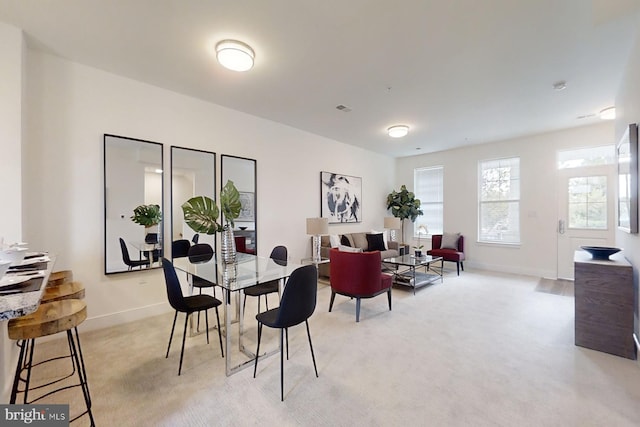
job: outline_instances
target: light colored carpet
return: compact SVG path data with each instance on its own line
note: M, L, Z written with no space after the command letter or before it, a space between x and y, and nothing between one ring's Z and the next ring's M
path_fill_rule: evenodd
M249 426L253 425L296 426L570 426L635 426L640 424L640 369L634 361L574 346L573 297L538 291L539 279L521 276L465 270L459 278L449 271L443 282L420 289L416 295L405 289L393 289L393 311L389 312L385 295L362 301L361 323L355 323L355 302L337 295L333 312L328 314L329 286L319 285L317 310L309 322L320 376L315 378L304 325L290 330L290 360L285 362L285 402L280 402L279 355L261 360L255 380L252 367L230 377L226 377L215 330L209 346L203 335L188 338L182 375L177 377L181 331L175 338L170 358L164 358L173 315L164 315L129 324L81 334L93 401L93 410L98 426ZM38 347L44 355L63 350L63 341L50 341ZM248 337L255 342L254 306L247 306ZM276 346L276 332L265 329L264 342ZM80 399L70 397L73 413Z

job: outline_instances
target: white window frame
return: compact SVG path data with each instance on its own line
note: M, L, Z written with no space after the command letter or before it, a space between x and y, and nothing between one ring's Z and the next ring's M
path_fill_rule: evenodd
M427 230L427 235L438 234L442 234L444 227L444 167L441 165L435 166L423 167L414 169L414 193L417 199L421 200L421 209L426 213L429 206L439 212L439 218L435 221L431 221L423 215L418 218L413 224L413 233L414 237L418 237L417 230L423 224ZM434 190L429 192L429 194L437 193L436 200L432 200L419 190L424 185L419 183L421 172L430 172L435 179L431 184L438 187ZM428 236L420 235L421 239Z
M506 245L521 245L521 211L520 207L521 195L521 177L520 156L513 157L483 160L478 162L478 231L477 229L478 242L483 243ZM489 238L487 232L483 232L482 227L484 206L501 204L505 205L510 212L505 218L516 216L516 224L511 225L511 230L507 229L506 238L497 227L494 238ZM507 185L506 181L508 181L508 195L497 199L491 199L483 200L483 194L482 189L485 182L483 179L483 171L491 169L499 169L517 166L515 173L509 173L508 179L502 181ZM515 205L515 213L512 211ZM518 186L514 189L514 185Z

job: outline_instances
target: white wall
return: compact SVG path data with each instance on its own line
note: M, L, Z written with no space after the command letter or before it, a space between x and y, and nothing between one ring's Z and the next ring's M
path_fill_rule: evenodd
M202 101L91 68L31 49L28 53L26 101L31 111L26 118L29 130L26 143L29 159L26 167L25 238L33 248L45 249L58 254L56 269L72 269L76 278L85 284L89 318L84 326L99 326L134 319L168 309L161 270L103 276L103 217L102 134L108 133L164 143L164 170L169 171L170 145L207 150L218 154L218 172L220 155L227 154L257 159L259 255L268 256L273 246L285 243L294 262L310 255L310 238L305 233L305 218L320 216L320 170L330 170L363 177L363 223L340 227L330 227L336 232L382 228L386 195L392 188L394 173L393 159ZM169 172L165 176L165 202L169 201Z
M23 134L22 130L23 86L23 65L24 45L23 34L19 29L0 23L0 56L3 60L0 71L0 192L2 199L0 210L0 237L4 237L5 242L22 242L22 174L21 170L22 156L21 150ZM4 378L11 378L17 359L16 347L13 341L8 339L7 332L7 322L2 320L0 330L0 374ZM0 391L0 402L8 402L10 387L9 381L2 381L3 387Z
M557 261L557 201L556 152L562 149L614 144L614 127L611 121L594 125L510 140L422 155L396 159L396 188L405 183L409 189L413 189L413 172L415 168L440 165L444 167L444 230L450 232L461 232L465 237L465 265L486 269L547 277L556 277ZM521 180L521 246L510 247L477 243L477 192L478 162L482 160L520 156ZM405 234L410 237L412 227L405 225ZM430 247L431 242L426 242L425 247Z
M640 30L636 37L635 45L630 56L624 75L621 86L616 98L616 141L619 141L628 125L632 123L640 124ZM626 258L631 262L634 267L634 285L637 290L639 281L638 274L638 268L640 265L640 234L630 234L620 231L616 232L616 246L623 248ZM640 306L636 307L635 328L637 334L639 330L637 313L640 309ZM638 300L635 305L639 305Z

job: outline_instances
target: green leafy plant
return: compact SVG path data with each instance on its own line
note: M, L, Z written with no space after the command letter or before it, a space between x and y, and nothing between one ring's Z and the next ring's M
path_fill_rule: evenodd
M421 201L415 198L415 194L407 190L406 186L402 184L400 191L392 191L387 197L387 209L390 209L393 216L402 219L402 236L404 236L404 219L410 219L413 223L419 216L423 215L423 211L420 209Z
M206 196L196 196L188 200L181 206L183 211L185 223L193 230L198 233L211 234L223 231L224 227L218 223L218 219L222 213L227 224L234 225L234 220L240 215L241 205L239 198L239 193L232 181L228 180L220 194L220 204L221 208L219 209L215 201Z
M129 218L136 223L142 225L146 227L150 227L159 224L162 219L162 215L160 210L160 206L156 204L151 204L147 205L140 205L134 209L134 215Z

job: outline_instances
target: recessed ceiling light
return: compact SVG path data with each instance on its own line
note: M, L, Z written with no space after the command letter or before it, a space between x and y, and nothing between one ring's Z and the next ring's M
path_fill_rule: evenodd
M399 138L403 137L407 135L409 130L409 127L405 125L396 125L388 128L387 131L389 136L395 138Z
M609 107L600 111L599 115L602 120L611 120L615 119L616 115L615 107Z
M216 45L216 57L219 63L226 68L235 71L246 71L252 68L254 63L255 54L252 48L246 44L242 42L234 40L223 40Z

